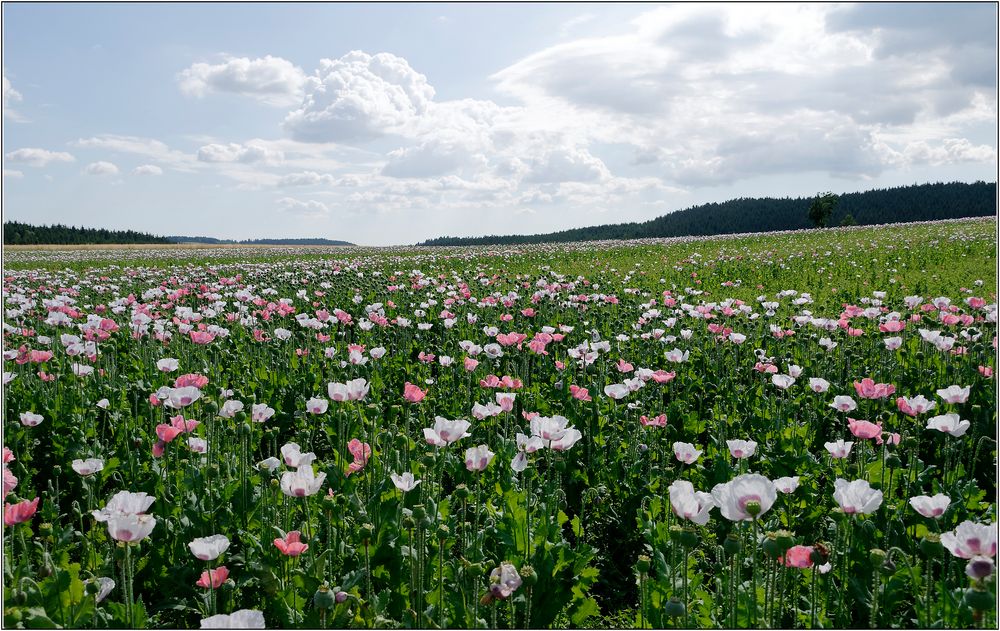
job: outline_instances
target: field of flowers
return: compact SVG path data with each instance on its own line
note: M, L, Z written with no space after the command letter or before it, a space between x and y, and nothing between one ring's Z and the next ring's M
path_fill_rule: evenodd
M973 628L996 626L996 223L995 219L708 239L491 248L7 251L4 264L3 478L4 623L7 628L126 627L687 628Z

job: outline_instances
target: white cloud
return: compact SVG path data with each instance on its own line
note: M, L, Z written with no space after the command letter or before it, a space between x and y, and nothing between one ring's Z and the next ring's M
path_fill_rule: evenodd
M284 157L282 152L270 149L261 143L251 141L246 144L233 143L223 144L210 144L200 147L197 152L198 160L204 162L229 162L252 163L260 162L273 163L282 161Z
M115 164L105 161L97 161L91 163L85 168L84 172L89 175L98 176L105 176L116 175L120 172L118 168Z
M325 59L320 61L319 68L306 84L305 96L301 106L288 114L284 121L284 128L297 140L308 142L336 142L364 140L395 132L403 132L414 120L425 112L434 95L434 90L428 83L425 76L413 70L406 60L388 53L370 55L361 51L353 51L335 60Z
M330 185L335 182L335 178L329 174L320 174L314 171L306 171L302 172L292 173L282 176L278 181L278 186L286 187L295 186L305 186Z
M197 166L195 156L171 148L160 140L143 137L106 134L88 138L81 138L69 144L75 147L109 150L113 152L137 155L150 159L179 171L190 171Z
M163 174L163 170L158 166L150 164L145 164L137 167L131 172L135 175L144 175L159 176Z
M70 154L65 152L54 152L39 148L22 148L5 154L5 158L8 162L25 164L34 167L43 167L54 162L72 162L76 159Z
M837 177L871 177L901 161L909 142L942 143L945 138L966 139L968 146L941 147L927 160L947 162L995 160L995 152L980 149L996 132L984 134L959 123L962 118L995 121L995 33L986 27L972 29L974 46L987 46L993 54L975 56L961 35L978 10L981 19L996 9L966 9L947 37L932 36L933 46L916 46L925 30L934 30L934 17L872 20L868 13L894 13L895 9L861 5L845 8L828 5L669 5L646 12L634 21L632 33L574 40L543 49L494 74L499 90L521 101L535 124L547 118L549 130L560 132L585 148L595 143L632 144L635 165L659 165L664 176L682 184L713 185L763 175L822 171ZM930 6L912 11L951 15L949 7ZM983 77L991 77L989 89L982 89Z
M2 173L3 177L7 177L15 179L23 178L23 172L16 170L3 169Z
M300 100L305 76L304 72L286 59L269 56L255 59L227 57L220 64L196 63L179 73L178 80L181 91L188 96L202 97L214 92L232 93L251 97L268 104L280 106L290 105Z
M24 122L25 120L22 116L11 107L14 103L22 101L22 94L13 88L12 84L5 75L2 78L2 106L4 118L17 122Z
M314 200L301 200L289 197L284 197L277 200L280 211L312 218L324 216L329 213L329 209L327 205L321 202Z

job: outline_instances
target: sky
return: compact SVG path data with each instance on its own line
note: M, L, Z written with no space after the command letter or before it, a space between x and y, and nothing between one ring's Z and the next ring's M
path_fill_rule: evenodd
M997 180L997 5L984 4L296 4L4 4L3 9L3 217L11 220L230 238L331 238L367 245L411 244L432 237L546 232L611 222L640 221L706 202L757 196L807 196L936 181Z

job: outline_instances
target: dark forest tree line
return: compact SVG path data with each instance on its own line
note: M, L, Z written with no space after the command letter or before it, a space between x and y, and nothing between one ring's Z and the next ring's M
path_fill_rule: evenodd
M169 239L131 230L120 231L95 228L73 227L60 224L48 225L33 225L15 221L9 221L3 223L3 245L35 245L42 244L65 245L100 244L171 244Z
M824 225L870 225L997 215L996 183L981 182L970 183L934 183L873 190L834 196L832 200L822 195L817 198L744 198L695 206L644 222L613 224L568 230L545 234L472 237L443 237L426 241L420 245L486 245L668 237L764 232L813 228L816 220L810 218L810 208L818 199L825 200L818 214Z

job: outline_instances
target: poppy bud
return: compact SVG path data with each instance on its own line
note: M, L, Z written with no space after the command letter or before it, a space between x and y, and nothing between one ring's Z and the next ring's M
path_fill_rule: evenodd
M342 603L346 601L349 595L346 591L337 591L336 594L335 599L338 604Z
M940 535L936 533L927 533L921 540L919 546L921 551L925 557L930 559L940 557L943 551L943 546L940 541Z
M313 597L313 603L316 608L321 609L328 609L333 607L336 603L336 597L334 593L330 591L329 586L325 584L320 585Z
M432 469L435 463L435 459L434 456L430 454L426 454L422 460L422 464L428 469Z
M670 597L664 608L665 613L669 616L674 617L679 617L685 615L686 608L679 598L675 597Z
M269 482L270 486L276 488L280 485L279 479L275 478L271 478Z
M205 408L209 414L214 415L218 412L219 408L218 404L213 401L208 401L205 406Z
M244 422L240 427L240 433L242 437L250 437L252 434L252 429L249 424ZM242 412L239 414L243 414Z
M398 449L404 449L408 445L409 441L408 437L403 434L398 434L395 441Z
M870 561L874 564L880 564L884 562L887 557L887 554L885 550L875 548L870 551L869 555Z
M234 418L237 423L244 423L247 417L246 412L241 410L235 414ZM244 430L249 436L249 425L244 424Z
M87 594L91 596L95 596L99 593L100 589L100 584L94 580L89 581L85 582L85 590Z
M416 524L412 516L408 515L402 519L402 527L406 529L410 530L414 528Z
M415 520L419 522L423 521L426 518L427 514L426 510L423 504L418 504L413 507L412 511L412 515Z
M646 555L640 555L637 562L635 566L636 571L641 574L645 574L649 571L650 565L650 558Z

